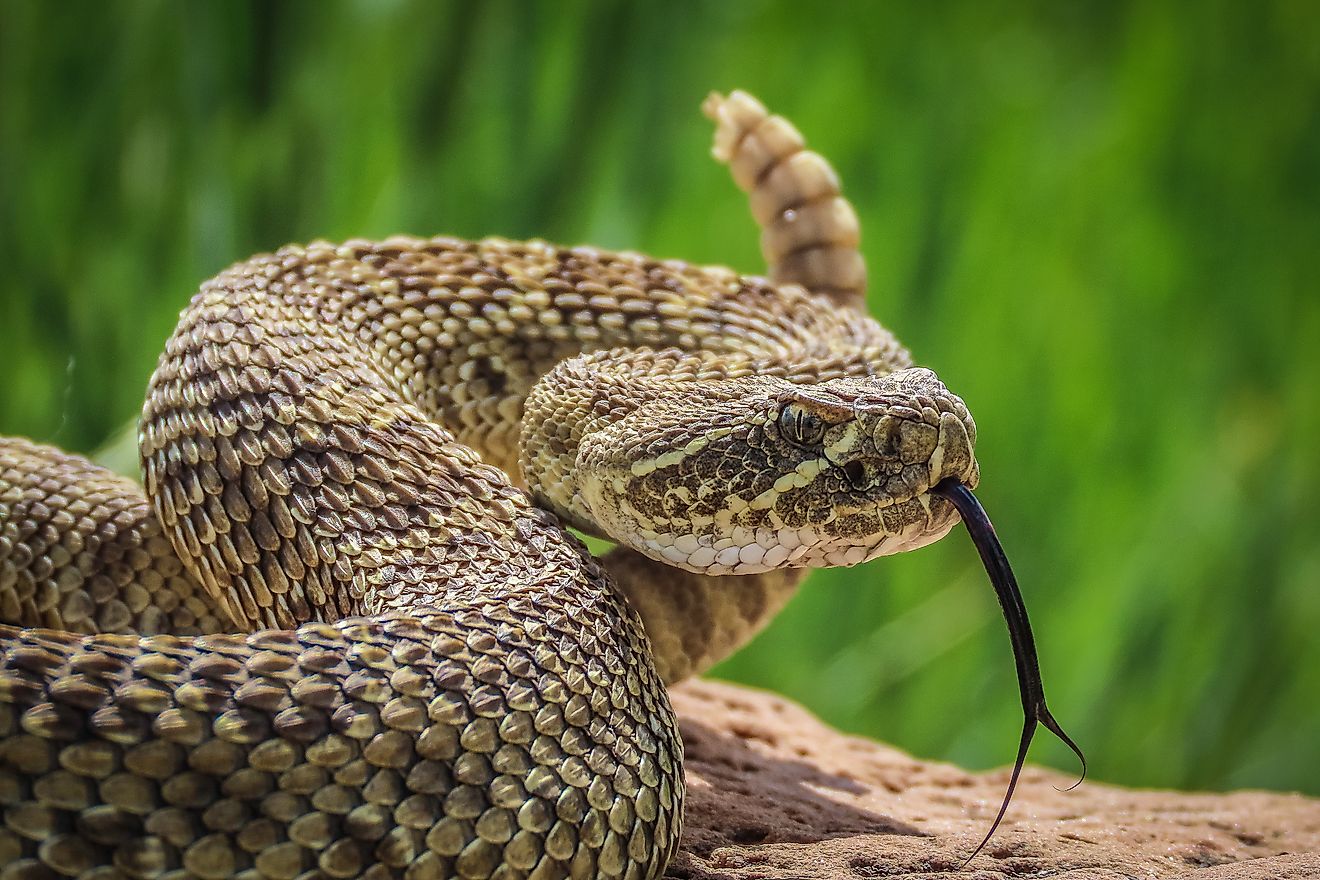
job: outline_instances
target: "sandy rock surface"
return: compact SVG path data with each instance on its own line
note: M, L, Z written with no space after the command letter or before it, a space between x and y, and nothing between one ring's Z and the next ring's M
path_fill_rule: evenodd
M687 750L688 803L683 848L666 876L673 878L818 878L1051 877L1084 880L1186 877L1211 880L1320 878L1320 800L1289 794L1254 792L1207 794L1130 790L1089 781L1071 792L1057 792L1075 779L1029 765L1003 826L979 857L959 873L960 865L987 830L1003 795L1008 770L973 775L949 764L919 761L893 747L834 732L792 701L717 682L691 682L674 690Z

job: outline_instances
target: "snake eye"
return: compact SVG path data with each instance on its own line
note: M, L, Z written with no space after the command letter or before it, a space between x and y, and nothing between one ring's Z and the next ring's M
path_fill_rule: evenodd
M816 413L807 409L797 402L789 401L784 404L779 413L778 422L781 432L789 441L801 446L818 446L823 440L827 425Z

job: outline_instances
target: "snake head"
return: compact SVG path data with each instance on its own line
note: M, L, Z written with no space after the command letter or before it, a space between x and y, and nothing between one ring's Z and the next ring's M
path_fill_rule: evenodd
M952 505L929 490L948 477L974 488L980 475L974 454L975 425L965 405L929 370L912 367L882 376L846 377L804 386L768 376L726 381L717 393L660 397L587 437L578 452L581 521L648 556L689 570L711 574L749 574L782 567L846 566L931 543L946 534L959 519Z

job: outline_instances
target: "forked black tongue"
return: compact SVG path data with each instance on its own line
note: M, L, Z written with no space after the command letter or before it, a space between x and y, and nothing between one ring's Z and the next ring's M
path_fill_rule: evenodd
M1052 716L1046 704L1033 635L1025 606L1016 579L993 526L983 508L969 488L951 477L940 482L931 491L952 503L959 513L975 545L996 591L1008 628L1012 644L1024 714L1024 725L1016 760L1002 805L989 832L964 863L969 863L991 839L1004 817L1015 790L1028 750L1038 723L1053 733L1077 755L1082 765L1082 773L1074 788L1086 777L1086 760L1083 753Z

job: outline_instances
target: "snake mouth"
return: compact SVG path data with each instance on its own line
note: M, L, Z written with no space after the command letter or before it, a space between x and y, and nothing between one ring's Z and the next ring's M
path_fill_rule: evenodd
M1082 751L1055 720L1046 704L1034 639L1024 602L1016 579L993 525L979 501L967 486L955 479L945 479L932 488L931 493L948 501L957 509L980 556L995 590L1008 628L1013 650L1024 716L1024 725L1015 762L1001 807L991 827L984 838L963 864L968 864L988 843L1003 819L1013 796L1030 745L1038 725L1042 725L1056 736L1076 754L1082 764L1082 773L1074 787L1086 777L1086 760Z
M827 564L852 564L917 549L933 543L948 534L959 522L958 510L952 502L937 491L934 484L926 481L923 467L919 476L912 478L919 468L909 467L905 476L892 480L879 497L868 494L860 498L839 501L820 527L825 540L847 546L853 555L847 563L831 560ZM980 477L974 464L962 477L943 477L956 482L964 480L974 486Z

